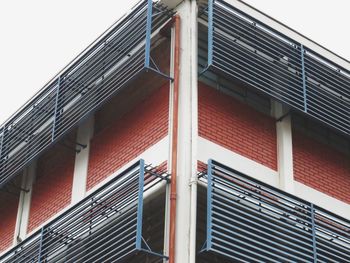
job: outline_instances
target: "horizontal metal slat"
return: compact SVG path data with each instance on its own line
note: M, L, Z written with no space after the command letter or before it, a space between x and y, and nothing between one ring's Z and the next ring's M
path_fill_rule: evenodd
M145 58L151 55L146 53L146 44L150 42L152 32L156 32L174 14L163 5L147 0L142 0L130 14L123 18L73 62L58 76L45 87L29 102L0 128L0 188L25 167L28 163L70 132L88 115L95 111L125 86L145 71ZM152 24L147 31L147 16L151 16Z
M254 209L250 208L249 206L240 204L221 197L221 198L217 200L213 199L213 203L217 202L215 207L213 204L213 213L217 206L222 206L226 207L232 206L232 210L236 213L242 215L256 223L260 224L260 225L270 229L277 230L282 234L291 238L293 238L298 242L304 242L305 246L309 244L309 239L312 235L307 231L302 231L301 227L296 227L290 224L291 223L286 223L274 217L270 217L261 213L259 213ZM225 201L227 204L222 203Z
M207 193L207 230L206 251L221 255L229 259L250 262L344 262L350 261L350 221L340 217L316 206L273 187L249 177L211 159L208 164L208 172L207 177L203 177L208 184ZM275 202L270 203L269 198ZM305 212L305 217L301 216Z
M270 213L280 217L285 217L286 221L287 219L292 218L301 222L311 223L311 217L310 212L305 209L295 210L300 208L299 207L288 201L282 198L279 198L270 194L269 192L262 188L257 188L253 185L248 183L241 180L236 180L236 178L229 181L222 177L214 176L216 177L212 179L216 186L215 189L217 189L221 192L226 196L231 196L231 198L237 198L237 200L241 200L250 205L258 207L270 212ZM221 175L226 177L226 174Z
M294 106L301 109L303 108L303 92L301 88L301 80L297 80L295 73L288 71L287 67L285 68L276 68L274 63L263 57L258 58L260 56L250 50L244 50L244 48L233 44L228 48L218 50L218 46L221 46L221 41L217 41L213 53L213 65L220 70L235 78L244 82L247 84L257 88L267 94ZM286 77L290 74L289 79ZM300 86L296 84L300 82Z
M279 239L271 235L269 239L264 237L264 232L258 234L256 229L252 229L246 230L242 227L238 227L237 225L238 220L237 219L233 225L232 218L228 217L224 217L220 220L216 216L213 224L213 238L219 239L218 235L222 232L226 232L229 237L223 239L228 239L241 243L247 243L251 244L255 247L259 247L262 251L272 253L271 255L278 254L282 256L282 258L288 258L292 260L300 260L313 259L313 254L306 250L301 246L283 239Z
M8 252L0 258L0 263L41 262L98 262L105 261L112 262L130 255L136 251L140 252L139 246L142 241L142 231L143 219L142 214L144 193L168 178L151 167L145 165L142 159L122 172L104 185L44 226L40 230ZM143 253L148 253L154 257L167 258L161 254L145 249Z
M269 31L252 21L243 20L236 12L230 12L215 4L213 18L214 26L225 33L229 34L236 37L251 46L256 50L259 50L272 56L276 60L280 59L283 56L288 57L291 63L300 66L301 61L300 52L297 48L298 44L284 40L276 35L272 35Z
M278 31L241 10L222 0L210 0L207 7L202 4L199 15L202 21L208 21L201 24L208 27L208 31L202 29L207 38L207 57L201 57L202 71L202 76L213 74L233 79L239 83L259 91L290 106L294 109L301 112L306 116L334 129L343 134L350 136L350 71L340 66ZM288 79L288 70L291 74Z

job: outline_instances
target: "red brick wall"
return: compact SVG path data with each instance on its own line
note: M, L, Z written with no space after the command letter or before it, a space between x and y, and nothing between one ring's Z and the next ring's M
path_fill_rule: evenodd
M343 153L339 152L327 145L313 139L296 130L293 130L293 146L294 174L295 180L324 193L350 204L350 157Z
M161 139L165 137L168 132L168 123L169 91L168 84L157 90L142 102L140 103L130 111L94 136L91 142L89 165L88 172L87 189L90 189L119 168L136 157L148 148L156 143Z
M36 179L33 188L28 231L30 232L70 204L74 169L75 155L75 151L59 145L57 145L38 160L37 166Z
M16 220L19 200L18 196L13 195L6 193L0 193L0 253L13 245L14 233L16 224Z
M257 111L251 107L233 98L203 84L199 82L199 136L216 143L228 149L253 160L277 171L277 143L275 121L273 118Z

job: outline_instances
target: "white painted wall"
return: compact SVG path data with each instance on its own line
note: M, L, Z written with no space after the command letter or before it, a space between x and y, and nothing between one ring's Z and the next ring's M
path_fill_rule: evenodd
M336 214L350 220L350 205L321 192L314 189L296 181L294 181L294 183L295 195L318 206Z
M279 187L279 177L278 172L252 160L234 152L227 149L206 139L199 137L198 140L198 160L204 163L207 163L209 159L212 159L222 163L238 171L261 181L271 185L275 187Z

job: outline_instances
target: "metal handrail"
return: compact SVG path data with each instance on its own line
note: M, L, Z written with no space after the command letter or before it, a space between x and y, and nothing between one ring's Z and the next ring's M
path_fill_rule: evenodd
M346 69L304 45L269 26L222 0L208 0L208 6L201 7L200 18L208 23L207 52L207 64L202 74L209 71L232 78L242 84L254 89L288 105L293 109L327 126L348 137L350 136L350 72Z
M161 182L168 182L168 176L145 164L144 160L140 160L116 176L110 181L79 202L16 246L0 257L0 263L41 262L75 262L79 261L90 262L107 260L115 262L136 252L143 252L159 258L168 258L159 251L151 251L142 236L143 220L143 207L144 195Z
M209 160L206 176L201 178L207 185L207 227L206 242L203 251L212 252L223 255L234 260L255 262L350 262L350 221L295 196L245 175L225 165L213 160Z
M127 15L117 23L83 53L43 89L26 105L0 127L0 188L10 180L30 162L72 130L83 120L99 108L108 100L134 79L143 73L151 70L165 77L170 77L146 63L150 60L152 36L172 17L173 13L160 3L155 3L151 0L143 0Z

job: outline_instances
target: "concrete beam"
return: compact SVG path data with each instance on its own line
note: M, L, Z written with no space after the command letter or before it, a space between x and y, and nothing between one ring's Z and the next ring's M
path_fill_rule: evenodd
M185 0L162 0L161 2L166 5L169 9L172 9L176 7L182 2Z

